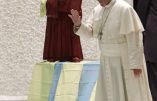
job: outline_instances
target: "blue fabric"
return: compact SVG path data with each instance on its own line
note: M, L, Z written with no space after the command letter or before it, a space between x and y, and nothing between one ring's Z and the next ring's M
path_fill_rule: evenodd
M90 97L94 87L97 80L99 69L100 68L99 65L101 63L97 62L91 62L84 64L80 80L79 89L79 91L77 101L89 101L90 99Z
M55 101L55 96L57 88L58 83L60 76L63 65L63 62L57 62L55 65L53 76L52 80L52 84L50 92L49 99L48 101Z

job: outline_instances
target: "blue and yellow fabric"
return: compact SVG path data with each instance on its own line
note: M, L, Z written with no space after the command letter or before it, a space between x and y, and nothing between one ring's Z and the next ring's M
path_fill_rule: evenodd
M98 74L99 68L99 62L95 61L84 61L82 62L77 63L69 62L54 62L56 63L49 62L45 62L36 64L33 71L32 80L28 97L28 101L94 101L95 95L96 82Z

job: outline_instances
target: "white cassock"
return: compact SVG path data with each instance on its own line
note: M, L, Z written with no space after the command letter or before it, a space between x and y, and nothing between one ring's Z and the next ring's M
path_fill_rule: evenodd
M95 101L152 101L152 100L148 84L147 76L143 53L142 36L143 27L136 13L131 6L124 1L122 0L112 0L109 4L104 7L100 5L96 6L92 12L92 13L86 23L82 23L80 28L79 29L76 33L77 34L84 37L99 37L98 33L103 25L102 32L103 34L101 40L99 40L99 45L101 53L101 65L99 77L97 83L96 97ZM142 74L138 78L134 76L133 70L131 69L142 69ZM104 24L101 23L106 23Z

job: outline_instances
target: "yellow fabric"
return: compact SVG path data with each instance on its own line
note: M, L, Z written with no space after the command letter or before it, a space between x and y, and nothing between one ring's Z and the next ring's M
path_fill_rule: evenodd
M32 79L29 92L28 97L28 101L48 101L49 94L52 82L52 75L54 71L54 64L56 63L45 62L41 62L43 63L37 63L34 68L33 70Z
M41 0L40 9L40 15L41 17L46 16L46 4L47 0Z
M57 89L56 94L55 101L75 101L77 97L78 93L79 85L80 78L83 66L83 63L74 63L68 62L63 64L63 69L62 69L60 78Z

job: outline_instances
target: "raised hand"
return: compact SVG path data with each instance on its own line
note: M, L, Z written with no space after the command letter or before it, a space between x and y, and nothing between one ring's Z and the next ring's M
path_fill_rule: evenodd
M77 10L73 10L72 8L71 12L72 13L68 15L72 20L74 24L74 26L80 26L81 24L81 16L80 16L78 11Z

